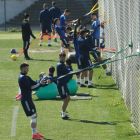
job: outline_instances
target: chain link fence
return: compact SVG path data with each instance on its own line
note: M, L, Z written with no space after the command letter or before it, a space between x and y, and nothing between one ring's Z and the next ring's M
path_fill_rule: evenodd
M116 58L121 58L135 53L140 52L140 1L138 0L99 0L99 6L103 6L99 10L99 15L100 15L105 12L105 16L99 16L99 20L101 21L105 21L109 19L110 18L111 20L105 24L105 44L106 48L112 48L117 50L115 51L119 51L125 47L132 42L133 42L133 47L129 48L125 51L117 56ZM127 59L116 62L108 65L112 73L112 75L118 87L121 91L123 97L127 108L131 110L132 118L132 124L134 127L136 132L140 134L140 57L138 56L136 57L131 57ZM112 56L109 54L106 54L103 56L108 58Z

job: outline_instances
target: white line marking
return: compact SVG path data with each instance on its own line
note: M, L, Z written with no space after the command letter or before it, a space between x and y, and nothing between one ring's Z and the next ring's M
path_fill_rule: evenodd
M15 106L13 113L12 121L11 132L10 136L13 137L11 136L16 136L16 128L17 116L19 108L19 106Z

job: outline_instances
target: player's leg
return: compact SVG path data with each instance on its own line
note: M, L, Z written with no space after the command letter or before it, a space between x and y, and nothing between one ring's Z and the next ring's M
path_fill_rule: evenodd
M42 26L42 34L40 40L40 46L42 46L42 43L43 37L46 31L46 27Z
M85 74L85 84L88 84L88 71L86 71Z
M48 46L52 46L51 43L51 34L52 30L50 25L48 28L47 26L48 35L49 37L48 42Z
M65 120L70 119L66 114L66 109L70 100L69 91L67 87L67 85L63 85L63 86L58 84L58 86L57 84L58 89L61 99L63 99L62 108L62 112L61 116L62 114L62 119L67 119Z
M56 43L57 41L57 39L55 33L55 27L52 27L53 38ZM55 36L54 37L54 35L55 35Z
M73 52L71 47L70 44L70 43L67 37L64 37L62 40L63 44L67 47L65 48L68 48L69 52Z
M26 60L32 60L28 55L28 51L30 43L29 39L28 41L24 41L24 46L23 51L24 49L24 55Z
M62 41L61 39L60 44L61 47L60 48L62 53L64 50L64 45Z
M84 78L86 71L82 72L81 73L81 83L80 87L86 87L84 84Z
M76 60L77 66L79 70L82 69L81 62L81 61L79 57L77 57ZM80 73L77 73L76 76L76 80L77 84L81 85L80 84L79 80L80 76Z
M107 68L106 64L104 65L102 65L102 66L105 71L106 75L110 75L110 73ZM97 62L101 62L102 60L102 58L100 56L97 58L96 59Z

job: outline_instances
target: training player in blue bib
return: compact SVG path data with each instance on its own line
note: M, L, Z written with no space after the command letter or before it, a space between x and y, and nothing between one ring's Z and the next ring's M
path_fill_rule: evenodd
M32 135L32 139L43 139L41 138L45 136L40 135L37 131L37 115L35 106L32 100L32 94L31 96L32 90L36 89L41 86L44 82L44 79L40 80L40 82L39 83L35 81L34 81L28 76L27 75L27 74L29 70L29 65L26 63L22 63L20 66L21 73L20 73L18 81L20 89L21 89L21 103L24 111L27 117L29 116L31 117L31 121ZM49 78L47 81L47 84L51 83L50 82Z
M63 101L62 106L62 112L61 116L62 114L62 119L67 120L71 119L66 115L66 109L70 100L69 89L68 91L67 82L67 77L67 76L60 79L57 80L57 86L60 96ZM65 63L64 65L66 54L62 52L62 53L59 54L59 58L60 60L56 67L57 71L57 77L64 75L70 72L71 71L67 69Z
M72 22L68 22L66 16L69 16L70 14L70 10L68 9L66 9L62 15L60 17L60 25L65 32L65 28L68 26L71 26L72 24Z
M55 28L60 37L61 43L60 41L61 48L61 52L64 52L64 45L68 48L69 52L72 52L72 48L71 47L68 39L65 35L65 30L64 32L63 27L60 26L60 20L57 18L54 20Z
M101 34L100 39L102 39L102 41L99 46L102 48L105 48L105 39L104 26L104 21L101 21L100 26L101 24L102 30L102 36Z
M94 12L91 16L92 19L94 20L92 25L92 29L94 30L92 34L92 36L93 40L90 39L92 38L89 38L89 42L90 44L93 48L98 47L99 47L100 32L100 24L98 20L97 19L97 14L95 13ZM97 52L94 53L92 54L95 60L95 61L99 62L103 60L102 59L100 56L100 52L95 53ZM111 75L109 71L108 70L106 65L102 65L103 69L104 68L106 75L109 75L107 76Z
M52 4L52 6L49 10L52 16L53 22L55 18L60 18L61 14L61 12L59 8L57 7L56 2L53 1ZM55 27L52 27L52 30L54 36L55 34ZM57 41L57 39L55 35L53 38L56 43Z
M45 3L43 6L44 10L41 11L39 16L40 24L40 28L42 29L42 33L41 37L42 37L40 40L40 46L42 46L42 39L44 35L46 33L46 29L48 31L48 35L51 36L51 31L52 33L51 26L51 22L53 27L54 26L53 23L52 17L50 11L48 9L48 5ZM48 41L48 46L53 46L49 43L51 42L51 38L49 38Z
M94 20L92 24L91 30L94 30L94 34L93 32L92 37L93 45L90 47L96 48L94 47L99 47L100 32L100 23L97 18L97 14L96 13L92 13L91 16L92 19ZM99 57L100 57L100 53L96 53L92 54L95 60Z

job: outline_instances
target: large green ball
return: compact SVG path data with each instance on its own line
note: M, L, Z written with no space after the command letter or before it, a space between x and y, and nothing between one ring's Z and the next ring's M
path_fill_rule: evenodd
M67 86L69 90L70 95L72 95L76 94L76 93L78 90L78 86L77 82L73 79L69 80L69 82L67 84Z
M55 83L52 83L47 86L41 87L36 90L36 94L39 99L54 99L58 94L58 92L57 87Z

